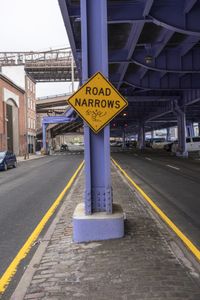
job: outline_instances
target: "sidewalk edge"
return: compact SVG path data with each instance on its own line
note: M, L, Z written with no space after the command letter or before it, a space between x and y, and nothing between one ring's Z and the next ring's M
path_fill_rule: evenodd
M142 195L139 192L129 181L121 172L116 165L112 162L113 166L117 172L124 182L126 184L130 187L131 190L133 190L137 198L145 207L149 212L152 217L156 222L158 227L163 227L169 234L169 236L163 235L163 236L171 250L179 261L188 271L193 280L199 285L200 285L200 277L196 278L196 272L199 276L200 272L200 265L197 259L194 255L187 247L182 241L168 225L164 221L151 206L148 202L146 202Z
M70 190L68 195L65 198L63 203L57 213L54 219L49 227L40 244L38 248L32 258L26 270L22 276L10 299L11 300L23 300L28 288L29 287L34 274L36 270L36 266L39 264L52 236L54 232L55 228L63 213L67 205L67 201L66 200L67 198L72 196L74 190L76 185L79 178L82 174L83 170L83 167L80 172L76 178Z

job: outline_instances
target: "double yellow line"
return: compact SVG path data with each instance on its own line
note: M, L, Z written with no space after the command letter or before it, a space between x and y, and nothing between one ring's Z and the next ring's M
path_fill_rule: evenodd
M79 172L83 166L84 164L84 160L79 166L69 181L66 186L54 202L42 219L25 243L11 263L4 273L2 277L0 279L0 293L3 293L17 270L17 268L22 259L24 259L29 252L33 244L36 240L44 227L50 218L53 214L63 198L68 189L69 189L76 178Z
M121 167L113 158L112 160L113 162L116 166L121 172L142 196L151 206L158 214L164 221L176 234L189 249L194 255L199 261L200 259L200 250L185 236L182 232L167 216L153 201L139 186L135 183Z

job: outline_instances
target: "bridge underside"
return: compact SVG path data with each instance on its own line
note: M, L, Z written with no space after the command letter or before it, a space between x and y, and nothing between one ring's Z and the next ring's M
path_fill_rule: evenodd
M107 0L108 12L109 80L129 101L129 107L111 122L111 132L125 128L127 132L136 133L142 123L145 127L145 131L177 125L177 107L185 113L187 122L200 122L200 116L200 4L200 0L165 0L161 1L149 0L132 0L126 1L118 0ZM81 44L80 1L76 0L59 0L61 10L75 59L78 73L81 80Z

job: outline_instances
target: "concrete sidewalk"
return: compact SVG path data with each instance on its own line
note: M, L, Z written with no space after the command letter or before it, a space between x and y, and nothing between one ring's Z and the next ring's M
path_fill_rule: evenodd
M141 300L146 299L151 300L155 299L182 300L200 300L200 274L187 258L179 247L176 241L166 227L155 215L145 202L140 198L115 169L112 169L112 183L114 191L114 202L121 204L126 215L125 226L125 237L121 239L79 244L72 243L72 215L76 204L82 201L84 185L83 172L76 181L71 191L64 202L58 214L46 234L13 295L11 300L31 299L66 300L70 299L91 300Z
M29 156L25 158L24 156L17 156L17 162L31 161L30 160L41 158L46 156L45 155L39 154L29 154Z

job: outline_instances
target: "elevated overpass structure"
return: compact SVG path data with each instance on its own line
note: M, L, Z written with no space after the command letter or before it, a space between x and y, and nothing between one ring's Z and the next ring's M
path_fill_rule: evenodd
M74 62L73 56L70 48L62 48L60 49L52 49L44 51L24 51L4 52L0 52L0 66L18 66L23 65L26 72L37 82L70 82L74 80L77 81L79 80L78 71Z
M53 95L45 97L41 97L37 98L36 105L36 110L37 114L41 114L43 119L43 116L47 115L48 116L54 116L63 115L63 117L70 108L69 103L68 105L67 99L72 95L69 93L64 93L66 94ZM81 119L80 118L76 118L73 122L67 123L52 124L48 126L48 130L50 130L52 138L58 135L63 134L69 132L75 132L80 129L83 125L83 123ZM37 135L37 136L40 140L42 137L42 127L38 128Z
M63 94L54 95L50 96L42 97L38 97L36 101L36 112L39 113L46 113L54 110L58 111L60 108L60 110L64 110L67 108L68 104L67 99L72 95L69 93L65 93Z
M188 124L200 121L200 21L199 17L200 11L200 0L171 1L139 0L119 1L107 0L108 51L109 81L129 100L129 105L125 112L126 116L120 115L111 122L111 132L126 127L126 131L135 133L164 128L176 125L180 128L181 124ZM80 22L81 18L80 1L59 0L61 10L77 66L81 71L82 57Z

